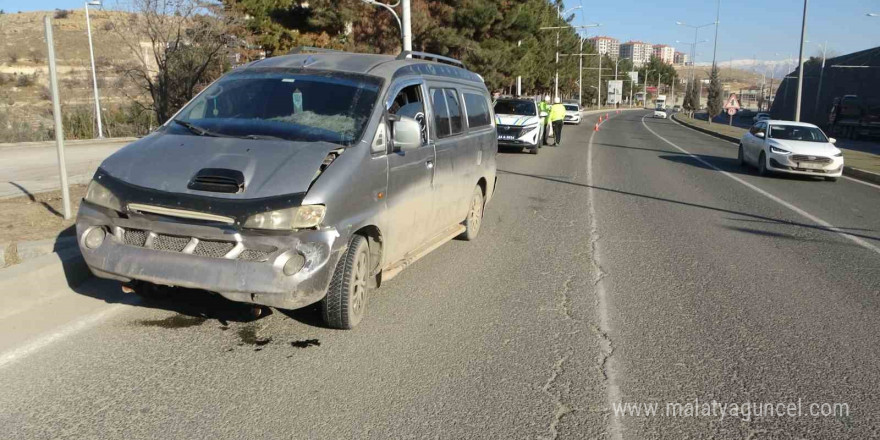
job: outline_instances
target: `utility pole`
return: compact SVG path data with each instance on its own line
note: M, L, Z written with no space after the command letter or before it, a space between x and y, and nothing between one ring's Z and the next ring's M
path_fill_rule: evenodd
M823 45L823 54L819 80L814 107L814 111L813 115L815 119L817 116L822 87L823 82L823 78L826 60L827 46L827 39Z
M803 62L805 37L806 33L807 17L808 0L804 0L804 1L801 36L798 66L798 77L794 120L799 123L801 114L801 104L803 80Z
M85 13L87 25L87 31L92 74L96 116L97 126L97 134L99 139L104 138L103 134L99 95L98 87L96 77L96 70L90 24L89 11L89 6L101 6L101 1L89 1L85 3Z
M64 151L64 138L58 87L52 25L49 17L45 15L44 20L45 33L46 37L50 79L50 86L53 104L54 128L62 193L63 211L63 216L65 220L71 219L71 209L65 158Z

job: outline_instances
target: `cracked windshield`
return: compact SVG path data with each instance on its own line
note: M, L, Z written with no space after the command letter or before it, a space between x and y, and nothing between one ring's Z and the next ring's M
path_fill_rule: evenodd
M580 0L32 0L0 0L0 413L3 439L444 439L868 439L880 431L880 5L874 0L804 1L711 0L595 2Z

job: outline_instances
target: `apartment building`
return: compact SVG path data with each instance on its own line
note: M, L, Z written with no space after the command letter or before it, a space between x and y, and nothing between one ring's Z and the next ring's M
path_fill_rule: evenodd
M668 64L673 64L674 62L675 51L674 47L663 44L658 44L653 46L653 56L657 58L662 62Z
M676 51L674 55L674 64L679 65L687 65L689 61L689 57L687 53L680 52Z
M648 63L653 53L653 46L649 43L638 41L630 41L619 45L619 49L620 57L626 59L630 59L635 67L640 67Z
M606 55L616 59L620 54L620 44L618 39L606 36L596 36L588 39L592 44L599 54Z

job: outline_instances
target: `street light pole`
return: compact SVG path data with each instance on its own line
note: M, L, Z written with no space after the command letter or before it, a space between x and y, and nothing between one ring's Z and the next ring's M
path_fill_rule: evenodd
M720 21L720 6L721 0L717 0L716 14L715 29L715 33L713 53L713 67L715 67L716 62L717 46L718 36L718 32Z
M559 99L559 91L558 82L559 78L558 74L559 54L559 43L560 33L559 29L562 27L557 27L556 38L556 54L555 61L556 69L555 76L554 95L554 99ZM564 16L570 12L577 9L581 9L581 6L577 6L570 9L564 12L560 12L561 10L561 1L557 6L557 11L560 16L564 21Z
M598 73L597 104L597 110L601 110L602 105L601 102L601 87L602 65L602 55L599 53L598 58L599 58Z
M807 16L808 0L804 0L804 1L801 36L798 66L798 78L796 98L795 113L794 121L798 122L800 121L801 113L801 104L803 80L803 65L804 61L803 58L805 38L806 32Z
M403 48L404 51L412 51L412 40L411 17L411 0L402 0L402 26Z
M407 45L408 43L411 51L411 30L407 36L407 34L399 16L393 9L401 4L401 0L394 4L387 4L372 0L362 0L362 2L375 6L381 7L389 11L395 19L399 27L401 34L402 51L407 51ZM409 1L407 1L405 6L408 14L409 12ZM407 41L409 35L409 44Z
M98 87L96 77L96 71L90 23L89 12L89 6L99 6L101 5L100 1L87 1L84 6L87 25L87 31L89 47L93 85L95 108L97 127L97 134L99 139L104 138L103 134L101 113Z

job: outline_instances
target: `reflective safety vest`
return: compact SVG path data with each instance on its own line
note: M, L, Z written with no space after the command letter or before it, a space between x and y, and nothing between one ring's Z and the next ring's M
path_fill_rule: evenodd
M551 121L563 120L566 114L566 110L563 104L554 104L551 108L549 117Z

